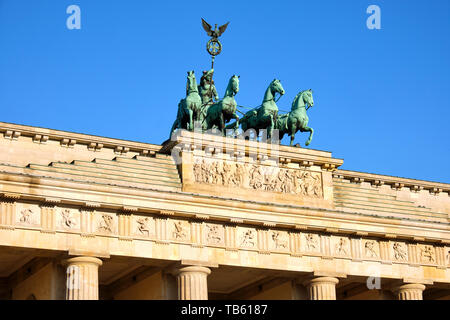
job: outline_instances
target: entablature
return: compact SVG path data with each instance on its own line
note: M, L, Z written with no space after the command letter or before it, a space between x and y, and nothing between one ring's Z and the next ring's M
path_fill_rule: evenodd
M337 178L346 179L356 183L367 182L374 186L389 185L392 189L399 190L403 188L407 188L414 192L418 192L422 190L427 190L432 194L436 195L443 192L450 195L450 184L420 180L405 178L376 174L353 171L337 169L333 174L333 177Z

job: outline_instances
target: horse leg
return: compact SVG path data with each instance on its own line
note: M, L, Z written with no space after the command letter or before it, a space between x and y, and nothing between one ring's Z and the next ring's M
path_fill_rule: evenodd
M296 126L293 124L290 129L290 146L293 146L293 143L295 138L296 130Z
M236 123L234 127L234 134L237 134L237 131L239 127L239 118L235 112L232 116L232 118L234 118Z
M224 116L222 112L220 112L219 124L219 128L223 136L225 135L225 125Z
M274 121L273 116L270 115L269 117L270 121L270 124L267 131L268 131L268 137L267 135L268 140L272 138L273 131L274 125Z
M239 115L238 117L236 113L234 113L232 117L234 118L236 122L235 126L235 130L237 130L239 127Z
M311 143L313 136L314 131L313 128L309 127L306 126L304 129L304 131L309 131L310 133L310 134L309 138L305 144L307 146Z
M187 130L192 130L194 129L193 122L193 111L191 109L187 109L188 114L189 118L189 121Z

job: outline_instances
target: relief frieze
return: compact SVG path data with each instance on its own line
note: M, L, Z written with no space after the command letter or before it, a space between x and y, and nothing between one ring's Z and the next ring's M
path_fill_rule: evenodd
M173 239L179 241L188 241L190 238L190 226L188 221L185 221L177 220L172 222L172 230L171 234Z
M34 205L24 204L18 204L16 207L16 216L15 214L16 223L23 226L37 227L40 225L41 221L41 210L38 206Z
M307 233L309 234L304 234L304 240L306 240L301 243L304 243L303 250L307 252L320 252L320 239L319 235L315 234L313 234Z
M76 214L69 209L61 209L60 214L58 218L60 224L62 228L69 229L74 229L78 228L79 224Z
M206 224L206 240L207 244L216 245L224 244L224 229L221 225L213 224Z
M435 263L436 261L435 252L433 247L429 245L419 245L420 250L420 254L421 262L426 263Z
M374 240L365 240L364 242L363 240L364 246L364 257L367 258L372 259L376 259L380 257L379 250L379 244Z
M272 246L271 247L276 250L286 250L288 249L289 237L287 232L275 231L273 231L269 234L271 234Z
M114 218L112 215L106 214L102 214L99 219L98 226L98 231L104 233L113 233L114 231Z
M406 243L398 242L393 242L392 245L393 256L394 260L399 261L406 261L408 260L407 251L407 247Z
M33 210L29 209L22 209L20 212L20 217L19 219L20 223L28 224L32 224L32 217L34 213Z
M154 222L152 218L146 217L137 217L135 220L135 234L140 235L138 236L148 237L153 234L154 226Z
M333 235L317 232L294 232L287 229L271 227L262 229L243 224L235 227L226 229L226 225L216 221L201 222L202 227L198 228L199 222L188 219L176 219L169 217L160 220L158 225L158 215L132 215L131 233L136 239L154 241L162 241L195 245L200 242L207 246L216 247L226 247L226 239L232 239L234 245L238 248L250 250L264 249L264 254L271 253L279 253L321 256L336 259L360 258L378 261L390 261L394 263L407 263L427 265L450 265L450 250L449 246L441 247L423 243L409 243L400 240L388 241L384 239L366 238L362 237L356 242L354 237L343 235ZM90 222L82 219L80 209L55 207L43 213L38 205L24 204L19 203L14 207L15 223L22 228L36 228L41 220L41 214L47 214L46 220L51 221L50 215L54 215L55 228L65 232L81 232L81 226ZM117 233L117 229L121 230L127 227L127 220L119 219L115 213L96 211L92 223L94 230L108 236L112 236Z
M317 198L323 198L322 181L322 177L320 172L316 172L296 169L267 166L243 163L202 159L196 159L193 166L193 172L196 183L220 185L226 187L237 187L264 191L294 194Z
M344 237L332 237L334 245L334 251L335 255L340 256L350 256L351 250L350 245L350 241L348 238Z
M255 229L245 228L238 228L238 240L239 246L244 247L251 248L255 248L257 244L257 233Z

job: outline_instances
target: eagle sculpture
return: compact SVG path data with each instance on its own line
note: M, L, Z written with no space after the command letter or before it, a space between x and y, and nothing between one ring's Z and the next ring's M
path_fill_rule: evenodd
M213 30L210 24L208 24L202 17L202 25L207 34L213 38L216 39L224 33L229 23L229 22L219 27L219 29L217 29L217 24L215 24L215 29Z

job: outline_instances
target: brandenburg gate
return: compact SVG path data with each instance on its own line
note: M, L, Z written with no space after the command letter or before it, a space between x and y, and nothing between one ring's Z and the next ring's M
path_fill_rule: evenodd
M212 68L203 72L198 85L194 71L187 71L186 97L180 100L168 141L158 145L0 122L0 299L66 299L70 300L177 299L187 300L280 299L296 300L395 299L401 300L450 299L450 184L339 169L344 160L333 157L331 152L294 146L295 133L308 132L307 147L311 142L315 131L308 124L307 110L314 106L313 89L302 90L294 98L290 112L280 114L276 102L286 93L279 78L270 82L260 105L241 112L235 98L239 91L239 75L231 75L222 100L218 95L213 79L215 57L223 50L219 38L229 24L213 28L204 19L201 24L211 38L207 44L208 53L212 56ZM284 135L290 136L290 146L279 144Z
M14 124L0 123L0 292L3 299L398 299L450 299L450 185L339 169L344 160L333 158L330 152L286 146L179 130L172 140L162 146Z

